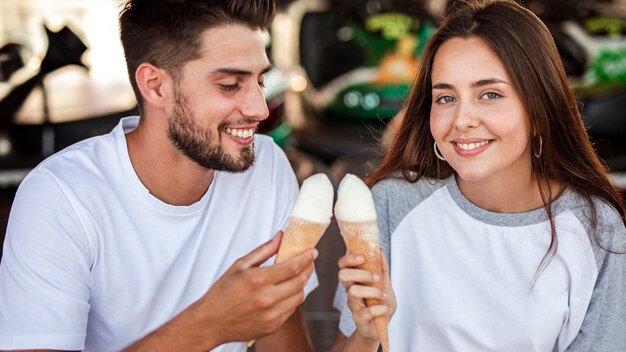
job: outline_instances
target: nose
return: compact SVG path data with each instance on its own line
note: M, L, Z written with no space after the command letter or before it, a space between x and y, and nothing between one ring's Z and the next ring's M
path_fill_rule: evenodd
M252 118L259 120L265 120L269 115L269 110L265 99L265 95L262 87L257 85L250 88L248 92L243 99L241 111L244 116Z
M471 128L477 127L480 122L479 115L477 109L472 101L459 101L455 114L454 124L455 128L462 131Z

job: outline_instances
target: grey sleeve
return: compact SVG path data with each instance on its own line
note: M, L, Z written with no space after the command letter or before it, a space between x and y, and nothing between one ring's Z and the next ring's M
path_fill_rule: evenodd
M390 263L391 253L391 229L389 209L389 197L385 187L382 187L378 184L372 188L372 193L377 214L379 233L379 243L384 253L387 262Z
M587 351L620 352L626 351L626 253L626 229L617 212L605 204L598 207L598 235L602 246L618 253L612 253L598 246L592 238L598 271L598 275L589 306L579 333L574 340L566 350L570 352Z
M390 238L388 216L388 199L387 194L384 188L375 186L372 191L377 214L379 233L380 246L382 247L387 261L390 262ZM351 312L347 305L347 296L344 288L339 282L334 299L333 306L340 311L339 330L346 336L352 335L356 329Z

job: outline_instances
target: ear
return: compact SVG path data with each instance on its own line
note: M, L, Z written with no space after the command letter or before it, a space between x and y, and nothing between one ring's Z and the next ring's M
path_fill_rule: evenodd
M135 73L135 78L139 89L142 95L145 104L149 104L156 107L164 107L170 91L170 77L165 70L146 62L139 65Z

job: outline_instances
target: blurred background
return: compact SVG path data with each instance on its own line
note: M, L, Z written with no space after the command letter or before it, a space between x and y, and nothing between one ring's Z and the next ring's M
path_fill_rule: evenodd
M267 39L267 51L274 67L266 76L266 97L271 116L260 126L260 132L271 136L285 151L300 181L317 172L325 172L336 186L347 171L364 178L379 161L393 135L392 121L398 114L407 95L424 46L451 2L446 0L298 0L277 2L279 10ZM109 132L123 116L136 114L136 104L127 77L117 26L117 17L121 0L0 0L0 243L4 237L6 223L15 191L26 174L47 156L85 138ZM537 0L521 2L543 19L552 33L577 96L590 136L609 170L614 184L626 195L626 0ZM305 316L316 351L328 351L336 336L338 314L331 306L337 280L337 259L346 251L334 222L319 244L320 256L316 262L321 285L305 302Z

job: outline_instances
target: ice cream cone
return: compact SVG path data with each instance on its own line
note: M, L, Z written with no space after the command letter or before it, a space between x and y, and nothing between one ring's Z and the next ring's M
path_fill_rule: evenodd
M375 206L371 192L365 183L355 175L347 174L340 183L338 191L337 202L335 206L335 214L340 230L349 253L363 256L366 260L359 268L378 274L382 279L383 275L383 268L380 255L378 229ZM388 329L388 317L375 317L373 321L384 351L389 352ZM368 306L386 304L381 299L366 299L364 303ZM383 281L379 281L374 286L383 289Z
M276 258L275 263L279 263L287 260L301 253L307 249L314 248L322 237L330 223L320 223L294 217L289 217Z
M299 254L308 249L314 248L319 241L329 225L332 214L334 191L332 184L326 174L318 173L304 180L298 197L292 209L283 232L283 235L280 246L276 255L275 264L283 262ZM250 348L254 343L253 339L246 344Z
M352 221L338 220L339 228L349 253L363 256L365 260L364 264L360 265L359 268L375 273L382 277L382 264L380 255L378 235L378 228L376 220L350 222ZM380 316L373 319L384 352L389 352L388 331L388 318ZM384 304L384 302L378 299L366 299L364 303L368 306ZM382 279L373 285L382 288Z

